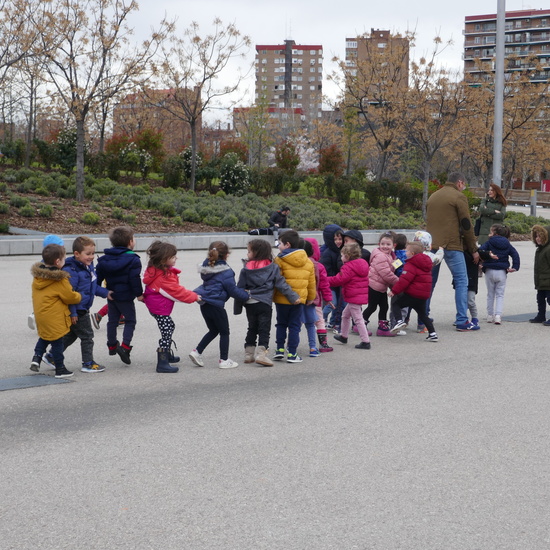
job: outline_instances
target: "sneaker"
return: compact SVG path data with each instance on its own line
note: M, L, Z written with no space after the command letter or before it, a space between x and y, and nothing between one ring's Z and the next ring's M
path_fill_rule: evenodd
M338 334L340 333L340 329L341 329L340 325L334 325L333 328L333 332L334 334Z
M544 327L545 326L550 326L550 319L549 321L545 321L542 323Z
M299 363L303 361L303 360L299 355L298 357L297 353L293 354L288 353L286 360L289 363Z
M229 359L223 360L219 359L219 365L218 365L220 369L227 369L234 368L238 367L238 363L228 358Z
M285 357L285 352L284 348L277 348L275 354L273 358L275 360L283 360Z
M408 333L406 331L402 330L401 330L396 333L397 336L404 336Z
M42 359L40 356L34 355L31 362L30 370L35 372L39 372L40 366Z
M100 326L100 323L102 319L102 317L99 313L95 313L91 315L91 320L93 325L96 330L99 330Z
M204 363L202 355L195 349L189 353L189 357L192 362L197 366L200 367L204 367Z
M479 325L475 325L470 322L460 325L456 325L456 330L460 332L465 332L481 330Z
M67 378L72 377L74 373L70 371L63 366L61 368L57 369L56 368L55 378Z
M34 313L31 313L28 317L28 325L29 329L34 330L36 329L36 326Z
M501 325L501 316L499 315L495 315L494 318L494 324L497 325Z
M88 373L92 373L101 372L105 371L105 367L98 364L95 361L90 364L83 365L81 369L82 372Z
M334 339L344 344L347 344L348 342L348 338L346 337L344 337L339 334L335 334L334 337Z
M427 333L428 331L428 330L425 325L421 324L418 324L417 327L416 332L419 333Z
M431 342L437 342L438 340L438 336L436 332L432 332L434 333L430 333L426 338L426 341Z
M537 316L529 320L530 323L544 323L546 322L545 317L537 315Z
M371 349L371 345L370 342L362 342L359 344L355 345L355 349Z
M48 352L42 357L42 361L47 365L55 369L55 362L51 353Z
M279 240L276 239L274 242L274 247L278 247L280 243L279 244Z
M399 332L402 328L403 329L407 328L407 323L402 320L400 320L396 322L396 324L390 330L390 332L394 333L394 334Z
M309 353L309 357L318 357L321 355L320 351L316 348L311 348Z
M130 354L132 347L127 348L122 345L118 345L116 349L116 352L119 356L123 363L127 364L131 364Z
M494 316L492 315L487 315L486 321L488 322L486 323L493 323L494 321Z
M479 319L477 318L472 318L471 320L472 324L477 325L479 325Z

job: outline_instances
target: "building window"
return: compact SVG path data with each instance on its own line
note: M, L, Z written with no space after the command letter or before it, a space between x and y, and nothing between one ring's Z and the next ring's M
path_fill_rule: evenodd
M318 67L318 72L321 73L322 73L322 67Z
M515 28L522 28L522 22L521 20L517 20L516 22L515 20Z
M377 46L379 49L383 49L387 47L387 43L378 43Z
M313 86L310 86L310 91L315 91L315 87L316 89L315 85L311 85Z
M311 67L310 70L311 73L315 73L316 72L315 67Z
M346 48L356 49L357 47L357 41L347 41L346 44Z

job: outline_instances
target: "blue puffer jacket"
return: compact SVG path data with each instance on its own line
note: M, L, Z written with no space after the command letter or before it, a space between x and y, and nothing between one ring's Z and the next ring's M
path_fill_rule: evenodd
M73 289L81 294L82 299L79 304L69 306L70 312L72 317L77 316L77 311L87 311L91 309L95 296L106 298L108 294L108 290L102 287L97 284L97 278L93 264L87 267L73 256L67 259L65 264L63 270L69 273L70 277L69 281Z
M483 261L483 269L485 270L489 269L506 270L510 267L509 260L510 256L512 259L512 268L517 271L520 267L520 258L518 253L507 238L502 236L495 235L490 237L480 248L481 251L490 251L498 256L498 260L489 259Z
M96 270L99 286L105 280L107 285L107 289L112 290L114 294L113 299L117 301L131 301L143 294L143 289L141 279L141 272L142 268L139 256L131 250L125 247L112 247L104 250L104 255L98 259Z
M249 293L243 289L237 287L235 280L235 274L231 267L224 261L217 261L213 267L210 267L208 260L205 260L198 270L203 281L202 285L194 290L195 293L201 295L202 301L214 305L223 308L228 299L232 297L246 302L250 297Z

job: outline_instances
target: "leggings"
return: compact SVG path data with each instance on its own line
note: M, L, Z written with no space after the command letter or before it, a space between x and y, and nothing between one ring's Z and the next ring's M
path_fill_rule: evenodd
M171 348L172 343L172 339L173 333L175 329L175 324L172 318L168 315L164 315L152 314L156 321L161 334L161 337L159 341L159 347L168 350Z
M380 292L375 290L371 287L369 287L369 302L367 307L363 313L363 317L366 323L368 323L370 317L376 310L379 306L379 312L378 317L379 321L387 320L387 315L389 306L388 301L387 292Z

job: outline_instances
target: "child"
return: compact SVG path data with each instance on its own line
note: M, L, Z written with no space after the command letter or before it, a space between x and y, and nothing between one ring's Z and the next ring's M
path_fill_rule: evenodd
M204 363L202 356L204 350L219 334L220 338L219 347L220 353L219 368L226 369L238 367L237 363L228 357L229 350L230 334L228 317L225 308L225 304L230 296L246 302L250 297L250 293L236 286L234 272L226 261L229 254L227 243L220 241L215 241L209 245L207 258L198 269L204 284L193 291L201 296L201 313L206 323L208 330L197 346L189 355L190 359L196 366L203 367Z
M550 226L542 227L544 226L536 225L531 228L531 238L536 247L534 262L534 284L537 291L536 298L538 311L536 316L528 321L532 323L542 323L547 326L550 326L550 322L546 321L546 302L550 303L550 241L549 237L550 231Z
M132 349L131 343L136 325L136 314L134 300L143 301L143 292L141 280L141 262L139 256L133 252L135 245L134 232L130 227L121 226L112 229L109 236L113 248L104 249L104 256L100 257L97 264L97 273L99 286L105 279L107 288L113 292L113 299L108 301L107 345L109 350L109 355L118 355L125 364L131 364L130 353ZM118 343L116 330L121 314L125 317L122 345Z
M404 264L407 258L406 255L407 235L400 233L395 236L394 252L396 256L396 260L394 264L396 276L400 276L403 270ZM394 328L396 321L390 308L390 326ZM407 308L402 311L402 318L407 318L409 311ZM396 335L406 335L406 331L399 331Z
M82 366L81 371L87 373L103 372L105 367L97 364L93 358L94 336L89 311L92 307L95 295L106 299L113 293L97 284L97 279L93 263L95 255L95 244L93 240L85 235L75 239L72 246L73 256L67 259L63 268L70 276L69 280L73 289L81 294L82 298L81 303L69 306L72 324L69 332L63 339L64 351L79 338L81 342Z
M33 276L32 291L33 309L39 338L35 347L30 369L37 372L48 345L51 345L51 352L55 366L55 378L68 378L74 374L64 366L63 343L63 337L69 332L71 324L68 305L80 303L81 299L81 294L73 290L68 280L70 275L62 270L66 255L64 247L54 244L50 244L44 248L42 255L43 261L32 265L31 272Z
M333 335L337 341L346 344L351 326L351 318L356 323L362 343L356 345L355 349L370 349L371 345L365 323L361 313L361 306L368 303L369 297L369 264L361 256L361 247L356 243L344 244L341 254L343 265L339 274L328 278L330 286L342 286L344 299L346 303L342 316L341 333Z
M314 267L304 250L299 248L300 238L297 232L292 230L281 234L279 246L280 254L274 259L287 283L300 297L301 304L291 304L287 298L276 289L273 300L276 305L277 320L276 325L276 352L274 356L274 360L282 360L285 356L285 342L288 334L288 351L286 361L290 363L297 363L302 362L302 358L296 353L299 342L303 304L312 304L316 294L315 287L316 283Z
M431 320L426 313L426 303L431 294L432 286L432 261L423 252L423 245L418 242L410 242L406 246L407 259L402 274L389 293L392 298L392 311L397 321L392 329L393 333L407 327L407 323L402 320L401 311L403 307L410 307L417 312L419 319L427 328L429 332L426 340L430 342L438 342L438 337Z
M370 264L370 257L371 253L368 249L364 248L363 236L361 232L357 230L348 230L343 233L343 240L344 244L350 244L354 243L358 244L361 250L361 257Z
M273 262L271 244L264 239L253 239L248 242L247 261L240 273L237 287L249 290L250 297L244 305L248 322L248 328L245 340L245 364L254 362L263 366L274 366L267 354L269 347L270 333L272 318L273 293L275 288L281 292L291 303L300 304L300 298L297 293L293 291L281 274L278 265ZM258 343L258 350L256 354L256 343Z
M179 369L169 364L179 362L180 358L174 355L171 348L173 341L172 337L175 329L175 324L171 316L173 308L175 302L191 303L200 301L200 297L194 292L188 290L179 284L179 275L181 271L174 267L177 259L177 249L173 244L160 241L154 241L147 250L149 261L143 279L145 285L144 302L151 314L157 322L161 335L157 352L157 360L156 373L177 373Z
M324 243L321 249L320 263L324 266L328 276L335 276L339 271L341 267L341 261L340 252L343 245L343 231L341 227L335 224L330 224L325 227L323 231L323 237ZM327 328L331 328L335 327L339 330L341 312L336 311L340 297L340 288L337 287L332 290L332 298L331 302L337 307L331 307L327 304L323 309L323 314Z
M510 234L509 228L500 224L493 224L490 229L488 239L480 248L481 251L492 251L499 259L492 259L484 260L483 265L487 289L487 322L500 325L503 306L504 293L506 288L507 274L519 270L520 266L520 260L518 252L511 244L509 240ZM510 268L509 258L512 257L512 267Z
M91 315L92 324L96 330L99 330L101 321L104 317L108 315L108 304L106 304L95 313ZM118 325L123 327L124 323L124 316L121 316Z
M327 331L322 309L323 299L329 308L334 309L333 296L328 280L327 272L323 264L319 263L320 255L320 249L317 239L313 238L306 238L305 241L311 245L311 255L309 255L307 247L305 249L314 266L316 282L316 297L314 301L316 320L314 324L316 330L319 343L318 351L322 353L327 352L332 352L333 348L327 343ZM311 337L310 340L310 356L312 349L317 349L315 345L311 346ZM312 341L315 342L315 337Z
M370 317L379 307L379 323L377 332L377 336L396 336L391 332L387 318L388 308L387 290L397 282L398 278L394 273L395 269L392 263L397 259L393 250L394 244L394 234L391 232L386 232L381 235L379 239L379 245L371 254L370 260L369 283L369 293L368 306L363 313L363 317L367 325Z

